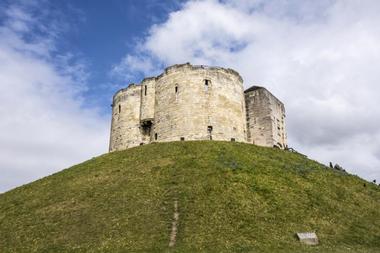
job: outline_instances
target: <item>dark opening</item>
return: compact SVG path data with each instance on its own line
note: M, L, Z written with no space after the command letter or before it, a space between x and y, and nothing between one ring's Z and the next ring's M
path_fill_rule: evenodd
M235 142L235 138L231 138L231 142Z
M141 146L145 143L141 143L139 145Z
M175 89L175 93L178 93L178 86L176 84Z
M145 135L150 136L152 127L153 124L151 120L148 120L141 122L142 133Z
M145 84L144 89L144 94L146 97L147 93L147 86Z
M184 137L180 137L180 140L183 141L186 139Z
M212 140L212 133L213 127L212 126L208 126L207 129L207 131L209 135L209 139Z
M209 86L209 84L212 82L209 80L205 79L204 82L204 88L207 93Z
M158 138L158 134L156 132L155 134L155 140L159 139Z
M121 110L121 105L119 105L118 107L118 111L120 114Z

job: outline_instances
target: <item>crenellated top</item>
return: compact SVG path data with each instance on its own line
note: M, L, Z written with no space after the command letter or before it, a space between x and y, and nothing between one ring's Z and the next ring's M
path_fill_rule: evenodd
M158 78L156 77L147 77L145 78L140 82L143 83L151 81L154 81Z
M281 101L275 96L267 89L266 88L261 86L254 85L244 91L244 94L248 94L253 92L256 91L264 91L271 96L272 99L276 101L281 107L285 114L285 107L282 101Z
M187 63L183 64L177 64L170 66L166 68L165 69L163 73L156 77L157 80L166 74L169 74L173 72L178 71L182 69L189 69L193 70L202 69L217 71L222 71L229 74L236 75L239 80L239 81L243 82L243 80L239 73L236 71L230 68L225 68L213 66L201 65L191 65L190 63Z
M113 104L112 102L111 106L115 106L114 105L116 101L118 96L122 93L126 92L132 89L139 88L141 88L141 84L130 83L126 88L123 88L117 91L113 96Z
M133 83L129 84L126 88L123 88L119 90L114 94L113 99L114 100L117 95L122 92L124 92L132 88L137 86L141 86L143 83L151 81L156 81L164 76L174 72L183 70L184 69L188 69L195 70L202 69L214 71L220 71L224 72L228 74L231 74L236 76L240 82L244 82L242 78L238 72L230 68L225 68L212 66L200 65L191 65L190 63L187 63L183 64L176 64L168 67L164 69L164 72L159 75L155 77L147 77L142 80L141 83L135 84L137 83Z
M114 95L113 96L113 100L119 93L124 92L134 87L140 86L140 84L133 83L129 83L131 84L128 84L128 86L124 88L122 88L116 91Z

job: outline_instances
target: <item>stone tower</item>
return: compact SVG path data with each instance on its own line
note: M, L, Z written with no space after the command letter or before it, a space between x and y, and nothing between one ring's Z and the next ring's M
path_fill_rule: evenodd
M265 146L286 148L286 138L284 118L285 113L283 104L264 88L254 86L244 92L242 78L235 70L216 67L196 66L187 63L179 65L174 65L165 69L164 73L156 77L146 78L139 84L131 84L127 88L119 90L113 97L110 145L109 150L114 151L154 142L182 141L191 140L217 140L247 142ZM280 135L276 132L277 126L273 127L278 118L282 122Z
M266 89L258 86L253 86L244 92L245 94L245 99L247 114L247 142L262 146L277 147L282 149L287 147L287 138L285 128L285 109L283 103L279 100Z

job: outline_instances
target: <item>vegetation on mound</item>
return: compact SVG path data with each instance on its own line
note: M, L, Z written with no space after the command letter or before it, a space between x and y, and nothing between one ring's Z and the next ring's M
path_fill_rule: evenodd
M239 143L197 141L153 144L100 156L63 171L0 195L0 252L380 252L380 190L376 185L370 184L355 176L330 169L301 155L280 150ZM319 246L306 246L299 243L295 237L295 232L315 231L320 239ZM175 200L178 204L179 217L175 247L168 247L172 225Z

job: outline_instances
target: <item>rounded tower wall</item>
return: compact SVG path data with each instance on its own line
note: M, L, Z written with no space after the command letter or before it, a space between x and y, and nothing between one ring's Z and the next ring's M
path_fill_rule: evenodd
M141 86L132 84L127 88L119 91L113 96L112 113L111 134L110 141L110 145L109 150L112 151L121 150L135 146L139 145L141 143L142 137L140 129L140 115L141 93Z
M141 112L140 119L142 122L145 121L153 120L154 118L154 112L155 92L155 84L156 82L154 77L150 78L145 78L141 83Z
M220 68L197 66L193 66L189 64L175 65L166 69L165 72L156 79L155 100L155 109L154 140L159 141L177 141L182 139L187 140L234 140L244 142L246 141L246 128L244 92L241 76L233 70Z

